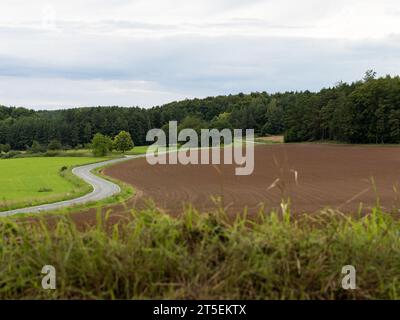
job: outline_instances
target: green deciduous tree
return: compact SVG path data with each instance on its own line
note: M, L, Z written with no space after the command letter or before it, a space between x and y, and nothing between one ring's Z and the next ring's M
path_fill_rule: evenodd
M226 112L220 114L211 121L210 127L216 129L220 130L227 129L233 129L232 125L230 122L230 113Z
M105 156L109 153L112 148L112 142L111 138L100 133L98 133L93 137L91 145L93 154L93 155L97 157Z
M130 133L126 131L122 131L114 138L114 142L113 145L116 150L121 152L124 153L129 150L131 150L134 146Z

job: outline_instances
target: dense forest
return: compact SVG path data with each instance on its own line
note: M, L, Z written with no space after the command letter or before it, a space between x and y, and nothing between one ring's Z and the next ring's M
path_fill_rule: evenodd
M163 128L170 120L177 120L182 128L188 127L197 128L236 128L240 129L253 128L258 135L284 134L286 142L329 140L352 143L400 143L400 77L390 77L376 78L374 72L368 71L363 80L349 84L341 82L331 88L323 89L319 92L304 91L269 94L265 92L212 97L175 102L147 109L136 107L91 107L52 111L35 111L22 108L0 106L0 144L9 144L14 150L22 150L32 145L34 140L44 145L55 139L61 142L64 147L69 148L81 147L90 142L95 133L113 136L123 130L130 133L136 146L146 144L145 138L148 130L152 128Z

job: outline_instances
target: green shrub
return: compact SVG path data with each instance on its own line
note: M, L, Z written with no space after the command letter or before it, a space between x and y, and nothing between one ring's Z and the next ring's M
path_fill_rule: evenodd
M30 153L36 154L40 153L43 153L47 151L45 146L42 145L38 142L34 140L32 143L32 146L26 150Z
M9 159L17 157L21 155L22 153L18 151L11 151L7 153L2 155L1 158L5 159Z
M46 157L55 157L60 155L61 153L58 151L50 151L50 150L46 152L43 155Z
M53 140L52 139L48 145L48 150L53 150L51 151L57 150L61 150L62 148L61 142L59 141L60 140L54 139Z
M0 144L0 155L2 152L7 153L11 150L11 148L10 144Z

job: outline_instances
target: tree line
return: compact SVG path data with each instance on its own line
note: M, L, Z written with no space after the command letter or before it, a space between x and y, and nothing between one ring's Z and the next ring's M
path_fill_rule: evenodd
M261 135L284 134L286 142L329 140L352 143L400 143L400 77L389 76L376 78L374 71L368 71L363 79L349 84L342 82L330 88L325 88L318 92L303 91L270 94L263 92L212 97L174 102L148 109L136 107L92 107L50 111L35 111L22 108L0 106L0 145L16 150L23 150L31 147L34 141L46 146L55 141L59 141L64 148L79 148L89 144L97 133L113 137L123 130L130 134L135 145L144 145L147 131L153 128L166 128L169 121L177 120L180 128L254 129L256 134Z

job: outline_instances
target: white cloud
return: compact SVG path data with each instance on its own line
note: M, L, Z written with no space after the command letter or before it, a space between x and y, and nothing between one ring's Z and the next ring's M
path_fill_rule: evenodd
M380 74L400 73L398 36L400 4L397 0L355 0L350 2L345 0L302 0L253 0L249 1L215 0L196 1L192 0L85 0L38 0L34 1L3 0L0 4L0 81L0 103L44 107L99 104L150 105L186 97L231 93L240 91L317 89L323 86L332 85L338 80L356 80L366 69L375 68Z
M7 101L13 102L9 105L25 106L40 109L56 109L83 106L97 106L101 105L108 106L116 105L125 106L142 106L149 107L153 105L158 105L169 102L175 99L191 98L191 96L172 91L165 91L156 84L151 82L126 80L78 79L53 78L3 77L0 77L0 97ZM149 105L149 98L151 95L151 102Z

